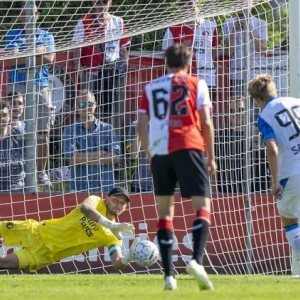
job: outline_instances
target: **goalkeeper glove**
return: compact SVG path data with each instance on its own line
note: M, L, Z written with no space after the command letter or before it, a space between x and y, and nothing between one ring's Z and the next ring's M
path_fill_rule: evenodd
M136 237L133 242L128 253L126 255L122 257L121 261L123 265L127 265L133 261L135 260L134 255L134 250L136 246L140 241L140 238L138 237Z
M122 236L121 232L126 232L132 234L133 234L134 230L135 229L133 224L129 223L115 223L102 216L100 216L98 220L98 224L99 223L109 229L110 229L113 234L120 240L122 240L123 236Z
M132 234L134 233L134 229L135 229L133 224L129 223L112 223L109 228L116 237L120 240L122 240L123 237L121 232L126 232Z

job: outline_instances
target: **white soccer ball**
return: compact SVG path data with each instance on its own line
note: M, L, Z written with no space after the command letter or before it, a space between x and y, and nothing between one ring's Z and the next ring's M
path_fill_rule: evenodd
M158 259L159 255L159 251L156 245L152 242L148 240L145 240L141 241L135 246L134 251L134 259L136 263L140 266L145 267L149 267L156 263Z

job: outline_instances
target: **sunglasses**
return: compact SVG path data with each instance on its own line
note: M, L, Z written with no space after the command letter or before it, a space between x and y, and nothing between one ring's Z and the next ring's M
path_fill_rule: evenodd
M95 102L89 101L87 102L78 102L77 104L80 109L82 109L87 108L85 107L92 108L94 106Z

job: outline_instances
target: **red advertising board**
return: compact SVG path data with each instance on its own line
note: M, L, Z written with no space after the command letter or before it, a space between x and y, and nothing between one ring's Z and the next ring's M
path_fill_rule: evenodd
M224 195L214 196L212 203L213 215L210 236L206 249L205 265L210 273L216 272L221 273L238 274L247 272L247 235L251 237L249 241L252 248L251 256L253 272L264 272L281 273L282 265L286 271L290 269L289 248L285 241L272 196L252 196L251 223L251 232L247 231L247 225L245 209L245 200L244 196ZM71 211L77 204L82 202L87 195L83 194L51 195L45 194L37 195L1 195L0 206L0 220L21 220L27 218L38 220L61 217ZM174 231L176 239L174 245L173 262L178 272L183 272L187 261L191 258L191 228L194 216L191 200L181 199L177 194L175 203L176 215L174 222ZM155 200L153 194L137 194L131 196L130 208L122 214L120 221L134 223L136 230L135 234L143 239L148 238L155 242L157 217ZM99 249L99 254L96 249L55 264L49 268L41 270L42 273L55 272L81 272L104 273L113 271L108 254L103 249ZM123 272L144 271L134 264L133 267L127 267ZM0 254L10 251L3 244L0 250ZM161 269L160 265L155 265L151 270L158 273ZM124 242L127 249L129 247L130 240L125 237Z

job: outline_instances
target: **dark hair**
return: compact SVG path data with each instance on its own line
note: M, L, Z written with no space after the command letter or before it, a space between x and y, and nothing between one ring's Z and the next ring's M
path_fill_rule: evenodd
M180 44L175 44L171 46L165 51L165 58L167 67L172 68L183 68L189 65L191 61L192 55L192 54L191 50L184 45Z
M15 91L14 92L10 92L8 93L6 98L7 100L11 100L16 97L22 97L24 101L24 95L19 92Z

